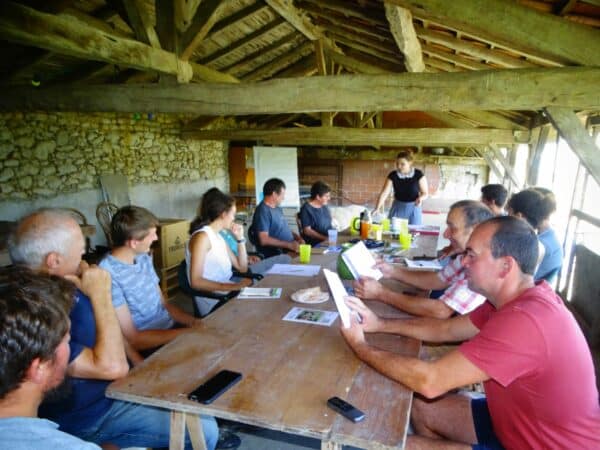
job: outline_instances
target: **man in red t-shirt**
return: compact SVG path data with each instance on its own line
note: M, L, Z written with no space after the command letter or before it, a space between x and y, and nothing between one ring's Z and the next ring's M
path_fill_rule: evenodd
M427 318L396 320L379 318L357 298L347 298L348 305L362 316L362 325L354 321L349 329L342 328L342 333L358 357L384 374L435 401L431 403L416 397L413 404L412 419L416 434L408 437L406 448L474 448L485 449L514 448L553 448L583 449L600 448L600 409L592 359L583 335L572 316L546 282L534 284L533 277L538 255L537 237L533 229L522 220L512 217L496 217L480 224L469 239L464 260L469 288L485 296L488 300L471 314L443 320ZM425 361L375 349L366 342L363 332L384 332L400 334L432 342L465 341L460 347L436 361ZM480 381L485 383L486 398L474 400L458 394L440 396L455 388Z

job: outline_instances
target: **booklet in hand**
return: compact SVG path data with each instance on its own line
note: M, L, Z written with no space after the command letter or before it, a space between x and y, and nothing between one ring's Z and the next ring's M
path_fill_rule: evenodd
M361 277L369 277L378 280L384 276L379 269L374 268L376 262L370 251L367 248L362 241L360 241L343 253L341 255L349 270L357 281Z
M324 274L329 286L333 298L344 327L349 329L350 325L350 309L345 303L344 299L347 295L347 292L337 273L334 272L327 269L323 269Z

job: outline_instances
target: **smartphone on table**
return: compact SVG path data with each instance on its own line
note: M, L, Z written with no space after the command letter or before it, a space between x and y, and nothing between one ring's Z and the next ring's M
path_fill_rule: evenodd
M188 395L188 399L205 404L210 404L226 391L242 379L242 373L226 370L222 370L199 386Z

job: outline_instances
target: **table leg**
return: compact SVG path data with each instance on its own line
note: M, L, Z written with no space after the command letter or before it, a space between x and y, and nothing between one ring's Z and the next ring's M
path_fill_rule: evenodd
M185 420L192 444L193 450L207 450L206 445L205 438L201 424L199 416L192 414L187 414Z
M170 428L169 449L172 450L184 450L185 432L185 420L186 414L185 412L171 411L171 421Z
M332 441L322 441L321 444L321 450L342 450L342 445Z

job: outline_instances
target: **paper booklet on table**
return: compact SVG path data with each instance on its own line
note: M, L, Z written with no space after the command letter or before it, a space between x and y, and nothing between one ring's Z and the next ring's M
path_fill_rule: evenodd
M237 298L240 299L276 299L281 298L282 288L262 288L244 287L241 291Z
M343 259L354 278L358 280L361 276L370 277L378 280L384 276L379 269L372 268L376 263L374 258L362 241L360 241L340 255Z
M345 329L350 327L350 310L343 299L348 295L342 282L337 273L334 272L327 269L323 269L323 272L327 281L333 298Z

